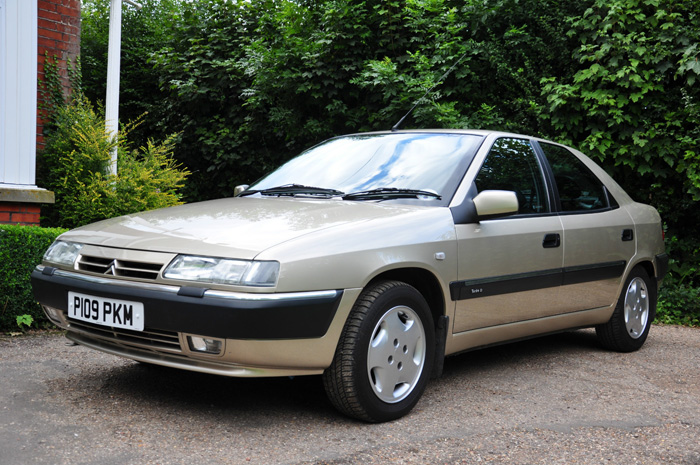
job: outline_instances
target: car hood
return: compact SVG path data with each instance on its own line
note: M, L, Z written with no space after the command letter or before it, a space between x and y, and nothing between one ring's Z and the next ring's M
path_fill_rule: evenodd
M62 235L60 239L94 245L149 251L209 255L251 259L268 248L315 232L348 224L375 220L390 221L396 217L433 209L431 208L370 202L357 202L337 200L316 200L273 198L229 198L190 204L124 216L95 223L72 230Z

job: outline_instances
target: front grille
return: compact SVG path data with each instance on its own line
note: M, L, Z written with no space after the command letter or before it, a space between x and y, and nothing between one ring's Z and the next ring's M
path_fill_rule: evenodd
M149 329L142 331L135 331L124 329L103 326L68 318L72 330L117 344L130 347L174 354L181 354L182 350L180 344L178 333L159 330Z
M152 263L124 260L84 255L81 255L78 261L78 269L87 272L132 278L151 280L155 280L158 276L163 265L159 263Z

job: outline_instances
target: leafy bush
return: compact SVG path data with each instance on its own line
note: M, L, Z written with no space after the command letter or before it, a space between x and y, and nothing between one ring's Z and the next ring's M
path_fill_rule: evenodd
M117 138L106 135L104 115L100 109L96 111L90 102L74 86L74 95L69 103L54 105L49 114L50 122L45 148L40 155L38 177L41 185L54 191L57 203L45 210L44 223L52 226L75 227L99 220L130 213L181 204L178 190L182 187L189 172L181 168L173 157L176 135L172 135L159 144L149 139L146 146L136 150L131 149L128 139L129 131L138 125L138 121L122 126ZM116 146L118 155L117 175L107 173L111 160L111 152ZM55 71L48 67L47 76Z
M662 288L659 295L659 301L657 307L657 314L655 322L667 324L677 324L693 326L700 326L700 288L694 287L690 287L682 284L680 285L672 285Z
M676 236L666 236L666 252L670 255L669 270L659 294L656 322L667 324L678 324L694 326L700 326L700 280L697 273L700 268L700 242L694 238L680 238Z
M60 234L66 230L57 228L43 228L23 226L0 225L0 331L8 331L20 329L21 325L40 327L45 326L48 322L40 307L33 297L30 280L30 274L34 267L40 263L44 252L55 239Z
M685 285L691 287L696 287L700 286L700 280L697 275L700 268L700 241L696 238L681 238L677 236L667 236L665 241L666 251L671 258L669 264L669 275L665 282L670 286L674 286Z

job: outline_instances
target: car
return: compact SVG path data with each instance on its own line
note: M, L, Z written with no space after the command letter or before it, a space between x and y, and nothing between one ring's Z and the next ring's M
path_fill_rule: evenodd
M579 328L594 327L601 345L617 352L637 351L645 342L655 314L658 289L668 268L660 216L653 207L634 202L605 171L576 149L535 137L485 130L398 130L338 136L316 145L249 186L239 186L233 197L189 204L105 220L63 233L50 247L31 276L35 296L49 318L77 344L141 362L231 377L258 377L320 375L330 401L341 413L368 422L392 421L408 414L420 399L430 378L441 376L445 356L497 344Z

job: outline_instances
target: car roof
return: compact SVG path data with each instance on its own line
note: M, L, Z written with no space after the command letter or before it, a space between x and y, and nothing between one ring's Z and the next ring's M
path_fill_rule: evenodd
M392 130L365 132L347 135L364 135L397 134L423 133L446 134L458 134L486 136L509 137L525 138L530 139L553 142L542 138L530 135L507 132L503 131L479 129L441 129L431 128L423 129L419 128L417 129L410 129Z

